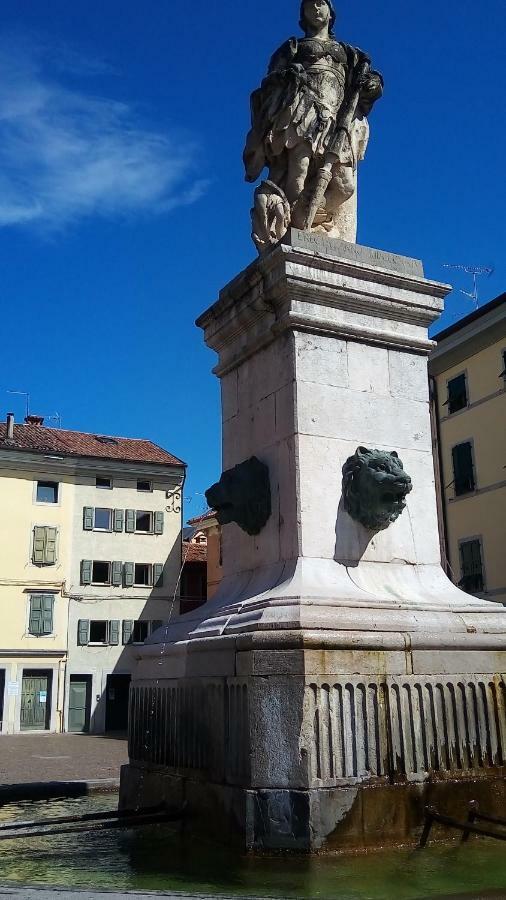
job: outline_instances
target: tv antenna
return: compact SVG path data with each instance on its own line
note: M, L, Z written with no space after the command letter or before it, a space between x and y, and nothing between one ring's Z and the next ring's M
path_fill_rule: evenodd
M7 393L15 395L23 396L25 398L26 406L26 417L28 417L30 413L30 394L27 392L16 390L8 390Z
M475 310L479 308L478 278L483 276L485 277L489 277L494 273L494 268L490 266L477 266L458 264L444 264L443 267L449 269L460 270L473 277L473 291L471 292L459 289L459 292L473 301Z

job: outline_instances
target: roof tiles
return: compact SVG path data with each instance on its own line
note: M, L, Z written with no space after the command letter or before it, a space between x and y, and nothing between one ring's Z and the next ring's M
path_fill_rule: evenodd
M148 440L97 435L68 430L48 428L43 426L30 424L19 424L14 426L14 441L7 441L7 423L0 423L0 449L8 449L20 451L57 455L67 457L80 457L165 465L184 466L185 464L179 459Z

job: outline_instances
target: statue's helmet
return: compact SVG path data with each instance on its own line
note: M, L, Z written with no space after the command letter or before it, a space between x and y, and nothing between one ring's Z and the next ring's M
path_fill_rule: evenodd
M336 14L334 6L332 0L325 0L329 8L330 14L330 20L329 33L332 33L333 31L336 19ZM304 8L306 0L301 0L300 15L300 19L299 24L302 30L305 31L305 25Z

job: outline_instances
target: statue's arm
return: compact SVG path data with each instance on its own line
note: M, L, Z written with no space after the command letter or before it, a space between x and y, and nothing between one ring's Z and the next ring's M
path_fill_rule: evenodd
M274 53L270 61L268 71L268 75L281 72L287 69L293 62L293 60L297 52L297 42L296 38L290 38Z
M368 73L363 79L360 92L360 97L357 110L358 116L367 116L370 112L375 102L382 96L384 88L384 80L382 75L376 70L370 69ZM363 50L344 44L348 59L348 78L352 80L354 68L365 60L370 61L368 56Z

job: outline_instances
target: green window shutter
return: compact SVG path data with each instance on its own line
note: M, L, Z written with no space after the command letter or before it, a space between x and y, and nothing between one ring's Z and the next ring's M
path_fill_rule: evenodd
M162 535L164 532L164 511L154 512L154 535Z
M54 616L53 614L54 610L54 596L50 594L42 595L42 631L43 635L49 635L53 633L54 628L53 624Z
M158 588L163 586L164 578L164 567L162 563L158 564L154 564L153 569L153 586Z
M120 620L113 620L109 622L109 645L115 646L119 645Z
M127 533L135 533L136 521L136 511L131 509L126 509L126 520L125 529Z
M153 620L151 626L151 633L153 633L163 626L163 621L161 620Z
M124 509L115 509L113 513L113 528L114 532L118 532L119 533L123 532L124 526Z
M134 587L134 562L125 562L123 568L123 581L124 587Z
M56 564L57 558L57 540L58 532L57 528L51 527L46 527L46 533L44 562L48 565L52 565Z
M113 586L121 586L123 581L123 565L121 561L112 561L112 577L111 582Z
M89 620L79 620L78 625L78 646L85 646L89 644L90 623Z
M83 529L89 531L93 530L94 508L92 507L83 507Z
M42 596L34 594L30 598L29 634L36 636L41 636L43 632L43 619L42 600Z
M41 526L35 526L34 529L33 556L33 563L36 565L44 565L45 543L45 535L46 529Z
M90 585L92 581L92 560L81 560L81 585Z
M131 620L124 620L122 630L122 642L124 646L130 643L132 639L134 627L134 622Z

